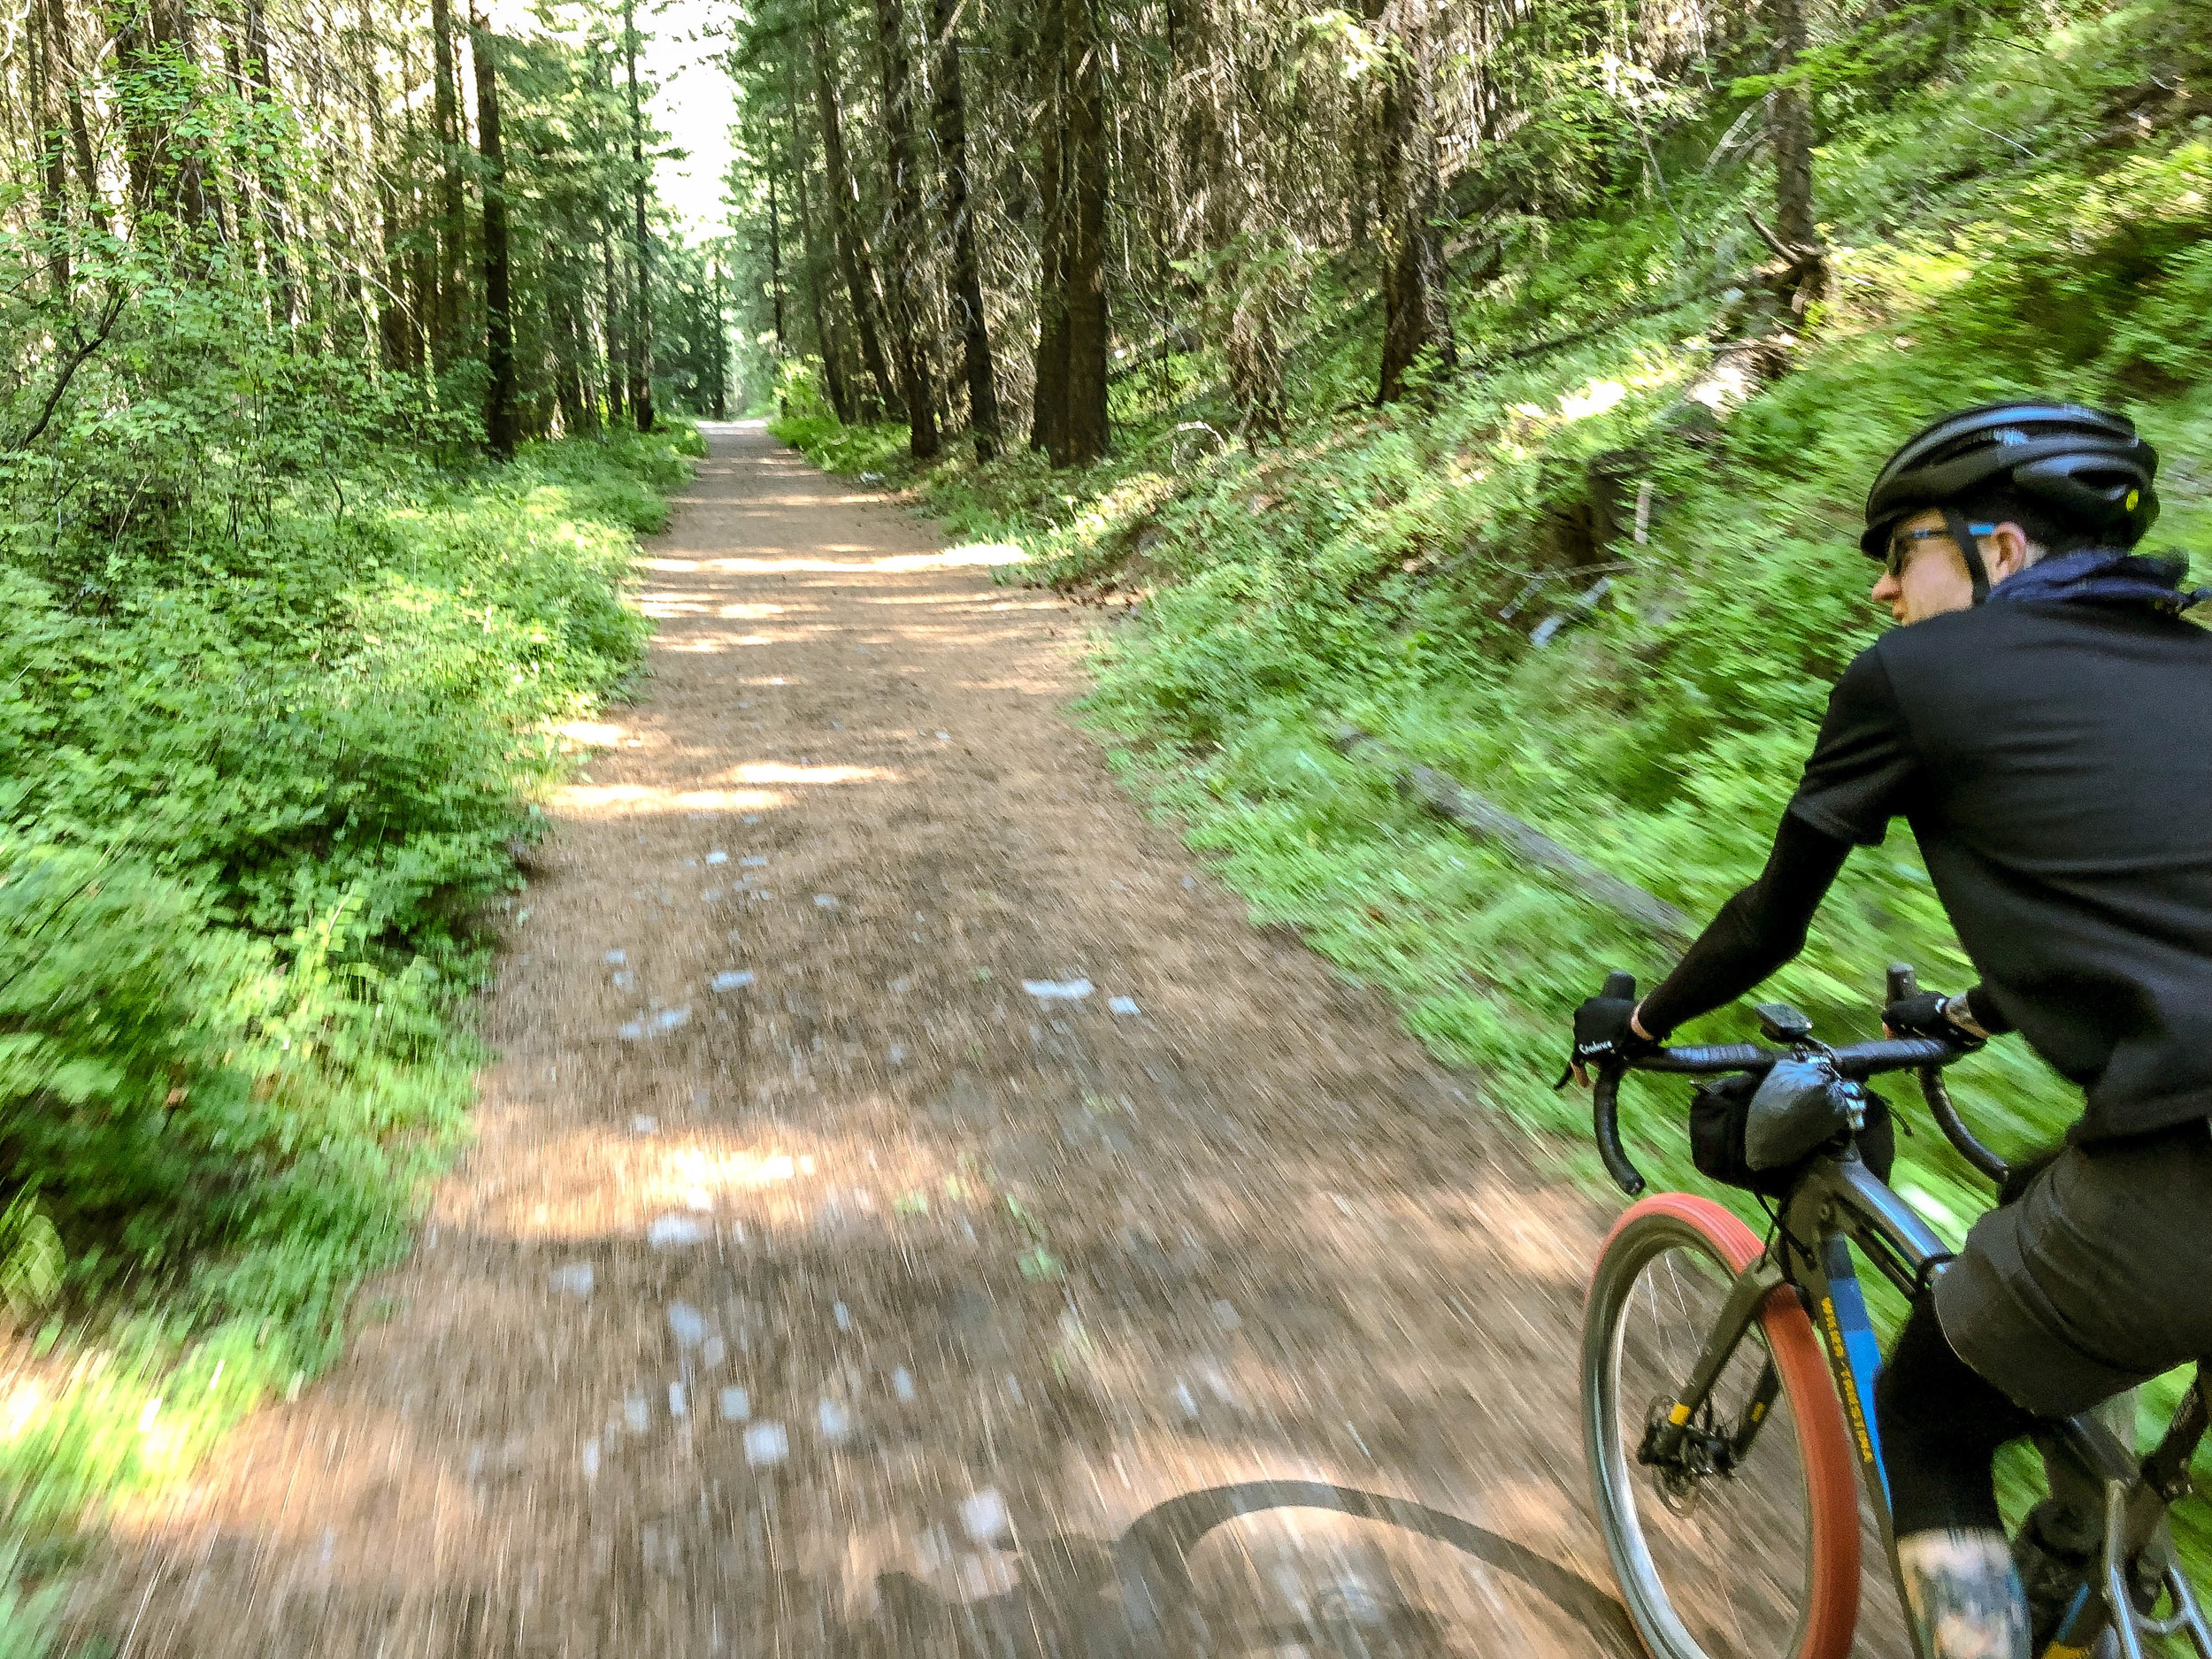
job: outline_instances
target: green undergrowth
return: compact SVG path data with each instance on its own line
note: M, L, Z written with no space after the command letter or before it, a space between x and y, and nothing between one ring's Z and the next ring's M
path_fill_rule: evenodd
M902 457L902 428L845 429L804 399L774 429L824 464L917 489L961 537L1021 542L1035 562L1004 575L1143 603L1101 635L1088 710L1133 787L1175 819L1263 922L1290 925L1349 977L1386 989L1438 1058L1479 1073L1488 1109L1527 1128L1594 1181L1586 1095L1553 1092L1572 1007L1616 967L1654 981L1673 953L1566 887L1421 812L1328 741L1347 722L1454 776L1598 864L1701 918L1758 872L1838 672L1888 621L1866 598L1873 571L1855 549L1865 482L1896 442L1940 411L2040 391L2126 409L2166 457L2154 550L2212 551L2212 123L2203 120L2108 143L2101 113L2147 58L2205 60L2205 27L2147 5L1973 48L1949 80L1834 134L1816 166L1836 280L1779 373L1709 419L1688 397L1725 367L1737 296L1721 287L1763 256L1742 216L1769 186L1759 170L1678 179L1670 204L1645 200L1580 222L1497 219L1502 265L1454 296L1465 367L1423 405L1341 413L1346 386L1371 383L1375 326L1299 358L1303 413L1277 444L1236 438L1202 357L1144 369L1117 382L1118 454L1086 472L1055 472L1026 450L981 466L963 453L919 469ZM1903 826L1852 858L1800 956L1763 990L1804 1006L1832 1041L1875 1035L1886 963L1911 960L1929 987L1958 989L1972 975ZM1985 1138L2011 1153L2048 1143L2079 1110L2078 1096L2009 1041L1957 1067L1954 1089ZM1955 1241L1989 1194L1909 1101L1896 1184ZM1625 1113L1632 1150L1656 1180L1711 1191L1688 1166L1680 1085L1631 1084ZM1578 529L1594 462L1654 487L1647 544L1623 532L1594 549ZM1591 560L1620 564L1606 602L1538 649L1531 627L1592 585ZM1749 1035L1740 1007L1693 1026L1691 1040Z
M541 826L533 798L565 764L558 726L588 712L637 668L649 625L621 596L639 534L657 528L700 442L688 428L661 436L539 445L511 466L457 474L403 456L271 501L244 518L180 511L159 540L88 557L18 532L0 572L0 1522L41 1562L106 1497L185 1471L254 1404L310 1378L338 1351L356 1285L405 1250L425 1182L457 1147L477 1059L462 1000L481 980L494 941L487 910L517 885L515 853Z

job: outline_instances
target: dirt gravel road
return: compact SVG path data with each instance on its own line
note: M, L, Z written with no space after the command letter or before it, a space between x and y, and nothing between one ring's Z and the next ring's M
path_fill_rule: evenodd
M501 1056L486 1075L479 1145L442 1190L416 1256L363 1295L389 1312L298 1402L264 1413L173 1507L137 1519L80 1599L80 1626L141 1655L465 1656L1609 1655L1628 1650L1588 1511L1573 1402L1578 1306L1601 1211L1532 1173L1377 1001L1263 930L1114 784L1101 750L1063 711L1079 687L1084 617L1046 594L1003 585L909 513L819 475L752 423L710 428L711 454L646 557L644 603L661 624L641 703L609 715L588 779L565 792L485 1019Z

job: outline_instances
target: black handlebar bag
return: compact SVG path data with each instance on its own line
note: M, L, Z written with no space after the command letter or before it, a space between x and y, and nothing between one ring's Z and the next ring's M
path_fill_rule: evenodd
M1814 1056L1780 1061L1763 1076L1738 1072L1699 1087L1689 1110L1693 1161L1700 1171L1716 1181L1778 1199L1790 1191L1804 1162L1854 1138L1860 1156L1877 1178L1887 1180L1896 1156L1893 1125L1888 1102L1863 1084L1842 1077L1826 1058Z

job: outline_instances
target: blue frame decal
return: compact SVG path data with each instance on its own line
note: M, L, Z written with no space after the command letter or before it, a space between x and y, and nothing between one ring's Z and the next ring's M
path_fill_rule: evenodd
M1822 1241L1823 1275L1826 1281L1819 1310L1822 1335L1843 1397L1848 1425L1863 1463L1874 1470L1886 1507L1891 1495L1872 1407L1874 1384L1883 1362L1847 1241L1832 1236Z

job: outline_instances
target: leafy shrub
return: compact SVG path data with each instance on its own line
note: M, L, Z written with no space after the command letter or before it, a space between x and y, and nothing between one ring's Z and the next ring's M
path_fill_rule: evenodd
M457 1016L488 955L484 906L515 884L513 849L542 825L529 798L564 765L557 726L588 710L634 670L649 625L620 598L638 533L657 528L699 442L689 431L535 446L509 468L456 474L402 454L373 452L373 471L273 494L263 511L210 523L206 503L177 504L161 535L99 559L96 580L54 579L89 562L38 552L0 562L0 1281L19 1337L78 1356L0 1452L0 1511L27 1525L65 1519L104 1490L187 1466L240 1411L331 1356L354 1284L403 1249L423 1182L458 1139L476 1051Z

